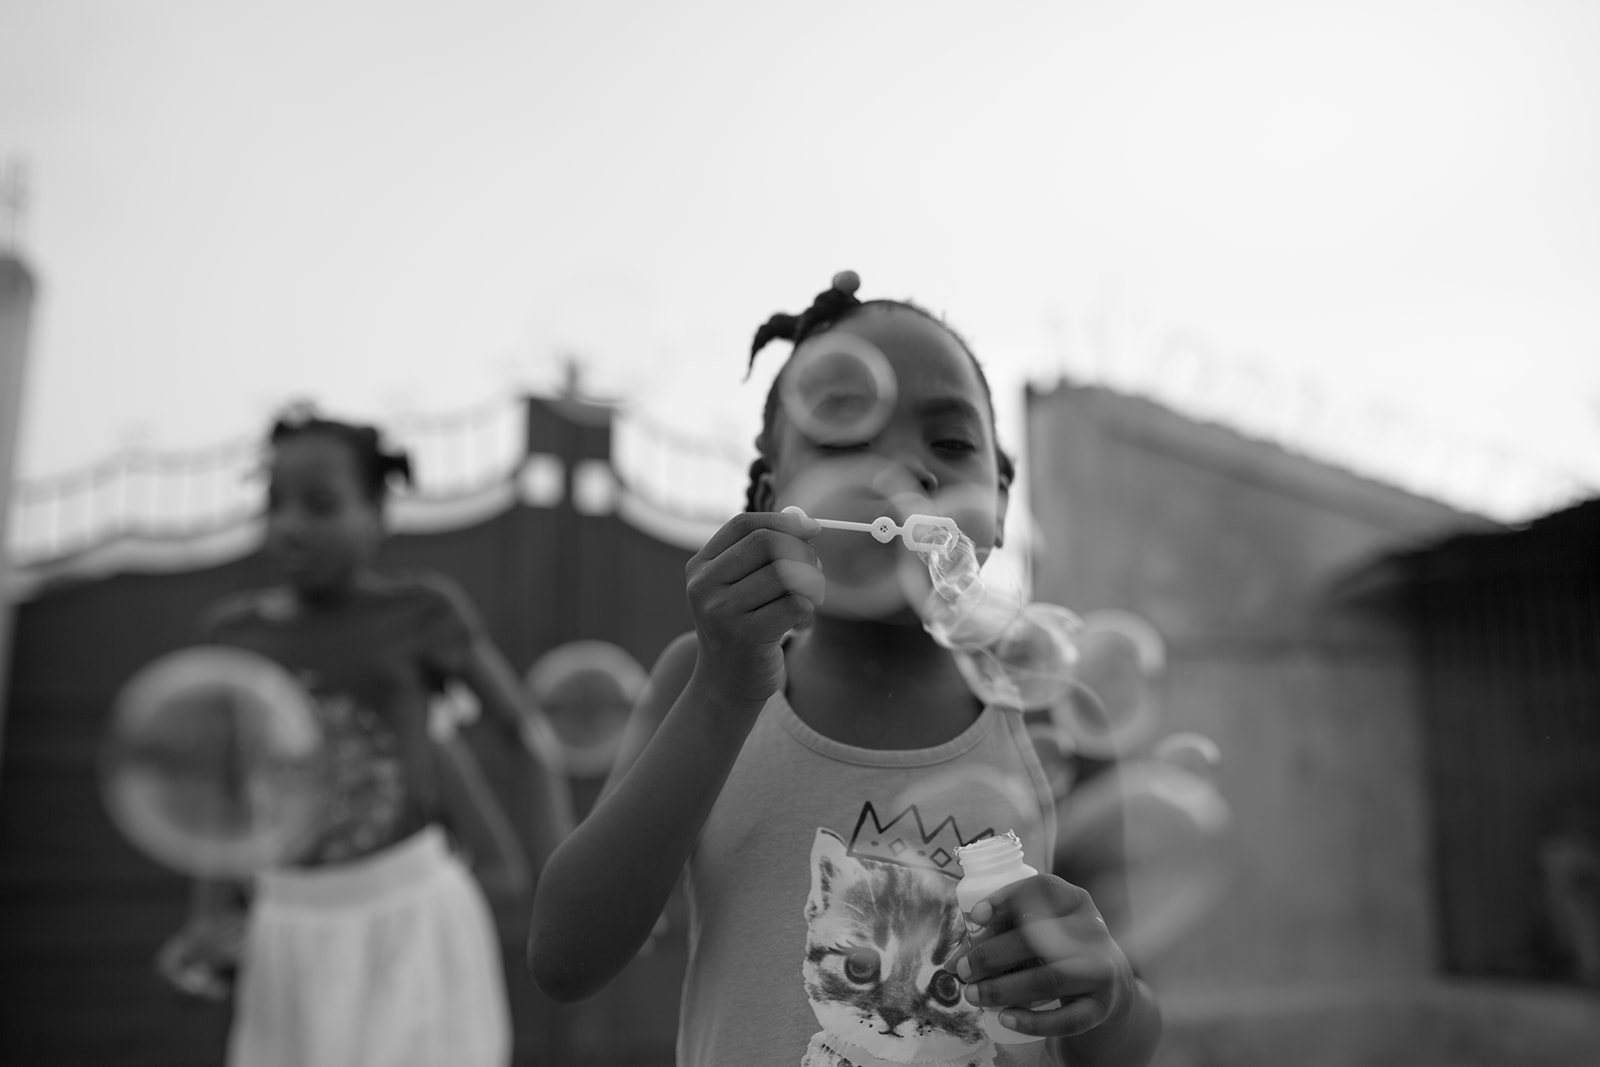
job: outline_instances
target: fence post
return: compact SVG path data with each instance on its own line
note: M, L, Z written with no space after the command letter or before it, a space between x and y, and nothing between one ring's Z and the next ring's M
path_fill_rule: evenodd
M33 275L17 256L0 250L0 523L9 522L10 501L28 345L28 338L35 287ZM9 544L0 551L0 757L3 757L6 715L9 693L9 668L12 639L12 604L10 592L10 553Z

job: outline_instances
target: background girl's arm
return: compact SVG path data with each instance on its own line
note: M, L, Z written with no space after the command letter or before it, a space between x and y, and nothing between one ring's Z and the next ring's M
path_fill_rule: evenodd
M209 1000L224 1001L231 991L231 975L239 966L247 908L246 891L241 883L201 879L192 883L190 912L184 926L162 944L156 955L156 970L164 979L183 992Z
M461 679L475 694L483 711L483 724L498 731L512 749L527 757L519 760L519 773L536 799L531 812L525 813L531 818L533 854L530 858L533 872L540 871L558 844L571 832L574 822L571 794L561 770L561 760L554 733L503 656L487 638L481 636L472 642L461 668ZM498 828L514 846L516 839L503 815L488 824L492 832ZM486 799L492 804L494 798L486 793Z
M446 799L446 810L452 814L450 829L464 852L474 875L492 901L526 900L534 881L524 848L511 821L488 782L467 740L454 731L438 741L441 763L440 784Z
M161 976L183 992L211 1000L225 1000L232 986L228 977L238 964L249 905L249 886L244 880L201 879L191 882L189 909L184 924L158 948L154 965ZM198 645L226 643L225 630L232 621L249 617L261 594L252 592L232 595L209 607L203 614L191 639Z

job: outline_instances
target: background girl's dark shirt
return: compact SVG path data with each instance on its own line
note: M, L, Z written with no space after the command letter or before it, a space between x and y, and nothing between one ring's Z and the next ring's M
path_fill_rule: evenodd
M375 852L440 819L441 801L437 751L427 728L430 700L448 678L459 675L482 627L468 601L452 583L436 575L414 574L366 578L338 605L309 611L286 589L257 590L224 603L206 620L204 640L254 651L291 670L314 697L327 748L330 793L308 847L288 861L291 866L313 866L347 861Z

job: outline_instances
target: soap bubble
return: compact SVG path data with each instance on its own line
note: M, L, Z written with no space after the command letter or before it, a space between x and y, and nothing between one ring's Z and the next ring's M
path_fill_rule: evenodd
M1025 606L991 651L1001 666L1008 671L1019 690L1023 709L1047 708L1063 695L1072 684L1078 656L1074 637L1081 624L1074 614L1057 605L1037 602Z
M986 649L952 649L957 667L973 693L985 704L1020 709L1020 695L1014 683Z
M1023 605L993 643L956 658L969 684L1012 706L1025 710L1046 707L1060 699L1073 683L1073 674L1077 653L1072 640L1079 620L1058 605L1035 603Z
M1059 807L1056 856L1059 864L1076 871L1105 872L1084 878L1088 887L1120 946L1136 965L1147 964L1187 933L1217 903L1231 873L1232 814L1225 800L1209 782L1163 761L1145 760L1112 767L1082 783Z
M1205 780L1213 780L1221 763L1221 751L1215 741L1204 735L1191 732L1177 732L1163 738L1153 749L1151 757L1175 765Z
M283 860L304 842L315 826L323 800L322 734L311 697L285 669L259 655L233 648L203 646L172 653L146 666L118 693L101 753L101 791L112 821L131 842L160 863L196 877L240 877Z
M976 652L997 643L1017 619L1024 605L1020 598L1004 590L978 585L968 594L957 600L948 600L936 593L926 597L921 614L924 627L938 644L954 651Z
M524 740L547 767L580 778L603 778L611 770L632 708L648 682L648 673L627 651L612 643L594 640L570 641L547 651L528 669L524 680L532 705L528 726L540 722L540 727L524 730Z
M784 412L795 427L817 443L834 445L863 443L875 437L892 416L897 394L896 378L887 359L875 345L858 335L841 331L828 331L802 342L782 372L779 388Z
M941 646L957 651L971 651L994 646L1015 623L1027 599L1012 573L982 574L976 548L966 533L937 530L916 553L926 568L933 593L923 597L921 612L925 629Z
M1059 801L1069 793L1077 779L1077 772L1074 760L1076 751L1072 740L1055 727L1054 722L1033 720L1027 723L1027 729L1055 800Z
M1125 612L1103 611L1085 615L1076 636L1078 663L1073 686L1050 709L1056 724L1074 737L1080 752L1097 759L1113 759L1125 756L1150 739L1159 723L1160 710L1153 686L1164 669L1164 648L1158 634L1145 621Z
M966 535L952 534L947 530L939 529L925 542L929 547L922 552L934 591L945 600L953 602L970 595L982 580L981 568L973 542Z

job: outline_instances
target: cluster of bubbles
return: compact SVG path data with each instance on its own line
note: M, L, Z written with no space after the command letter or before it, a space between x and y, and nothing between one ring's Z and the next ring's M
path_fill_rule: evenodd
M840 574L830 559L827 603L857 615L885 615L914 592L924 628L937 643L951 651L968 686L985 703L1022 710L1047 775L1057 811L1056 870L1088 887L1126 954L1143 964L1180 941L1217 904L1231 871L1232 814L1218 786L1222 754L1212 739L1189 730L1161 734L1163 713L1158 695L1166 665L1164 643L1149 622L1129 612L1106 610L1078 615L1057 604L1030 601L1013 585L985 574L976 544L952 521L912 513L897 523L885 516L873 522L820 521L823 525L861 530L886 543L898 538L909 551L902 556L927 578L921 585L902 567L898 576ZM871 440L891 417L898 390L887 360L872 344L850 334L831 332L801 345L780 384L780 398L792 423L823 445ZM863 495L893 501L901 514L927 506L909 477L885 461L863 456L797 480L788 496L813 517L860 510ZM1031 785L986 768L968 767L922 778L895 800L894 811L914 805L945 811L974 805L994 813L997 833L1006 817L1022 822L1037 805Z

